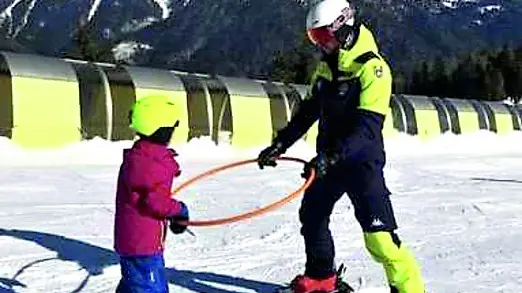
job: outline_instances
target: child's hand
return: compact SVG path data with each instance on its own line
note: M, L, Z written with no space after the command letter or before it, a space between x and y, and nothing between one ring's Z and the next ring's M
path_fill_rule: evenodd
M168 219L169 221L169 228L173 234L181 234L185 232L187 228L187 225L184 225L177 222L182 221L188 221L189 219L189 211L186 205L182 202L180 202L181 206L181 210L179 214L175 216L173 216Z

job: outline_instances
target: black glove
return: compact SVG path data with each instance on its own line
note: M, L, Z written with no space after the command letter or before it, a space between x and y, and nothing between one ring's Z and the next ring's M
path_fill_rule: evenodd
M260 152L260 153L257 160L259 168L263 170L264 166L269 166L273 167L277 166L276 159L282 154L286 151L286 150L282 143L280 142L275 141L274 143Z
M324 178L326 174L331 167L337 164L340 159L339 155L335 154L327 154L321 153L309 161L304 167L303 173L300 175L307 180L313 167L316 173L316 178Z
M317 161L317 156L313 158L308 162L304 165L303 172L301 175L302 178L307 179L311 176L310 175L311 169L315 169L316 173L316 177L317 175L316 165Z
M189 219L189 211L186 205L182 202L180 202L181 206L181 210L179 214L168 218L169 222L169 228L173 234L181 234L185 232L187 228L187 225L180 224L179 221L188 221Z

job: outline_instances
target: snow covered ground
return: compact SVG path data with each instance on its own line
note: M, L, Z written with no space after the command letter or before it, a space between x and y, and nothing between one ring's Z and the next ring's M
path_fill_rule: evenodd
M429 292L440 293L522 292L522 244L522 133L500 137L487 133L460 136L446 135L429 141L403 136L387 140L388 163L385 171L400 228L399 233L416 255L423 269ZM119 278L118 260L112 250L112 236L115 184L122 148L129 146L130 142L111 143L96 139L59 150L33 151L20 149L4 139L0 141L0 292L113 292ZM270 292L278 283L289 281L294 275L302 272L304 255L297 214L299 199L265 216L223 226L191 228L196 235L168 236L166 256L171 292ZM276 169L258 170L254 164L220 173L189 188L179 195L191 208L194 220L217 218L245 211L277 200L304 182L299 176L302 165L283 161ZM348 267L347 280L357 287L360 282L364 292L390 292L386 289L375 289L385 285L382 268L370 259L363 246L361 232L354 218L349 200L345 197L340 200L334 211L331 227L336 241L338 260ZM178 148L183 173L177 184L198 173L224 163L255 157L259 149L240 151L225 146L215 147L204 138ZM299 142L286 154L306 159L312 158L314 152L307 146Z

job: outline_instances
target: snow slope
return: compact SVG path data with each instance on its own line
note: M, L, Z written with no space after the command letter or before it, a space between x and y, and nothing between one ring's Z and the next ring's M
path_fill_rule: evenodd
M387 140L388 162L385 171L400 228L399 233L417 256L424 272L429 292L460 293L522 292L522 249L518 243L522 240L522 149L522 133L501 137L486 133L459 136L447 135L430 141L404 136ZM59 150L37 151L22 150L5 140L0 140L0 276L0 292L113 292L119 278L118 260L112 250L112 229L115 182L122 149L132 142L111 143L96 139ZM168 236L166 259L171 292L269 292L279 283L289 281L294 275L302 272L304 254L297 216L299 199L265 216L224 226L191 228L195 235ZM220 173L182 192L180 196L191 208L194 219L210 219L241 212L274 201L294 189L304 181L299 177L301 165L282 161L279 167L260 171L254 164ZM338 261L348 267L347 280L355 286L363 286L361 292L389 293L384 287L384 276L381 268L371 260L364 249L361 234L348 199L343 197L334 210L331 227L336 241ZM177 184L202 171L224 163L256 156L259 149L240 151L224 146L217 147L204 138L178 148L183 173ZM287 154L305 159L311 158L314 152L307 146L299 142Z

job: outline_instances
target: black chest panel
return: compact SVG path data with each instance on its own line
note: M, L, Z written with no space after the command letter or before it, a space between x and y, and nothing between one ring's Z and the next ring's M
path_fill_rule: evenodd
M337 56L333 57L325 60L332 74L332 81L319 77L316 81L312 90L312 95L318 99L319 115L319 143L321 147L327 149L335 146L340 139L349 135L357 125L359 119L357 109L360 104L360 97L362 89L361 83L358 77L350 77L348 73L338 71ZM372 52L367 52L354 60L359 66L374 58L379 58Z
M325 79L319 78L314 87L315 92L314 95L317 99L319 110L319 119L318 148L325 150L334 150L338 145L340 140L350 134L356 126L357 122L357 115L356 110L359 105L361 89L361 85L358 79L352 79L340 81L337 80L329 81Z
M358 79L353 79L340 81L336 80L332 81L322 79L318 82L322 90L317 94L320 117L319 123L323 131L335 133L337 135L342 135L342 132L350 132L350 126L354 124L353 118L356 110L359 105L361 89L361 85Z

